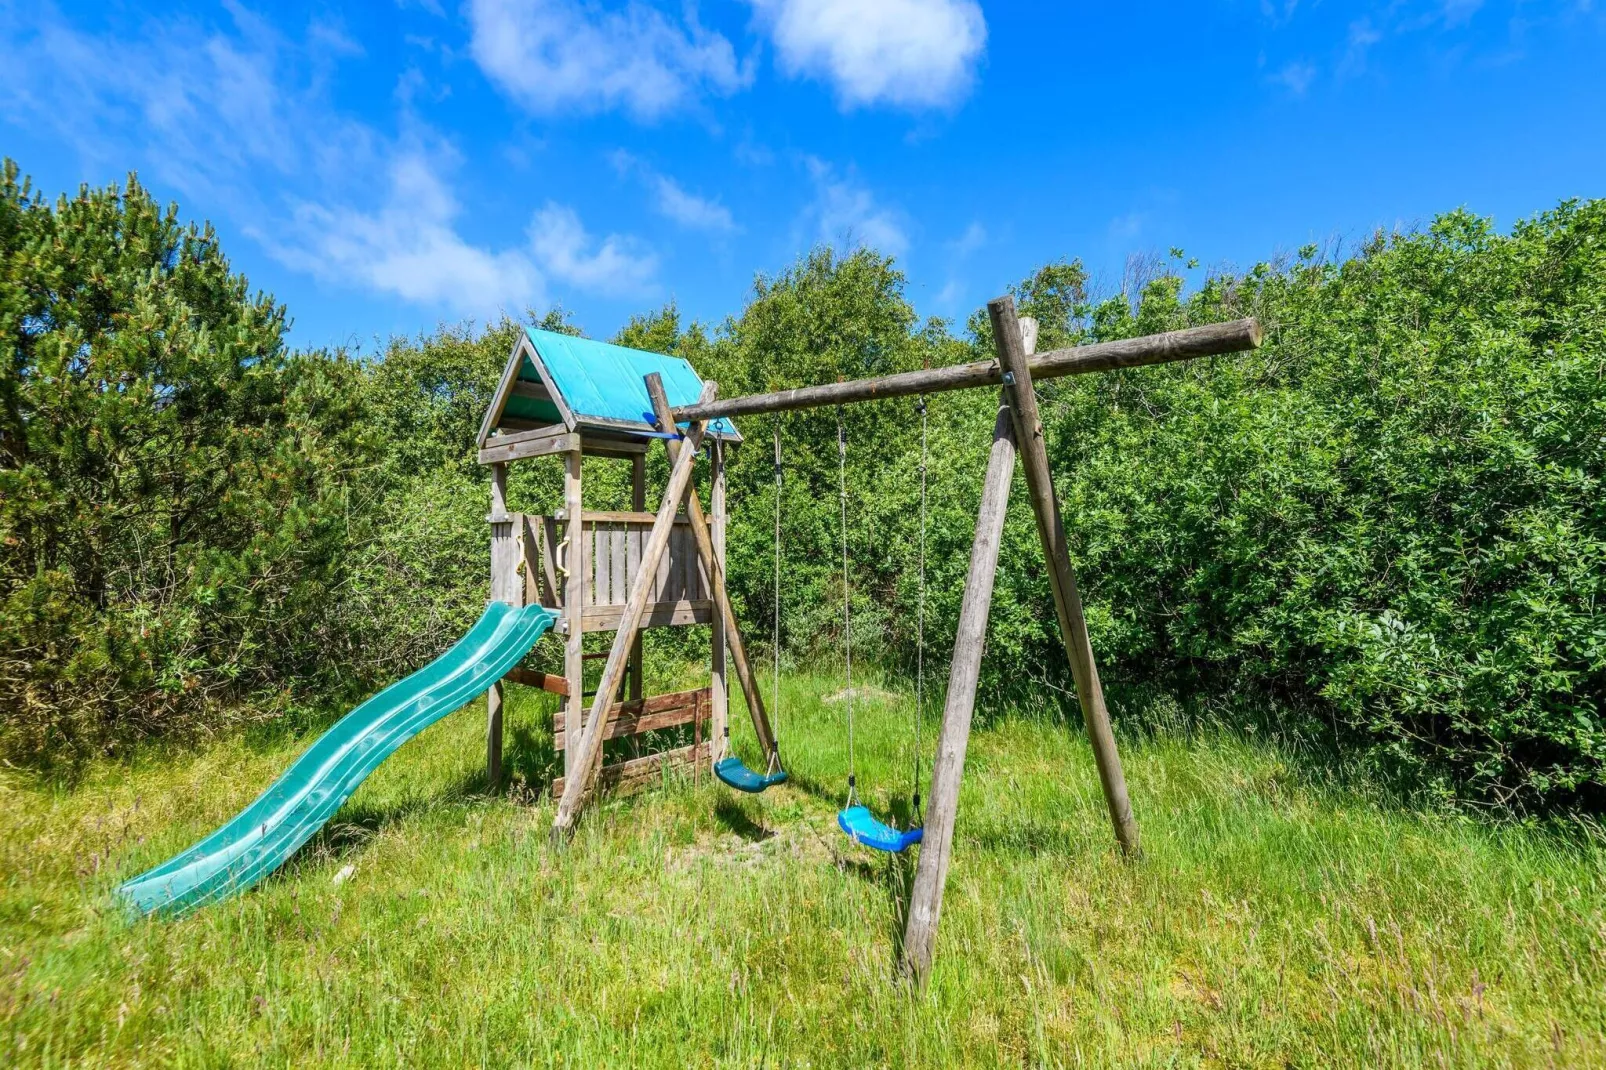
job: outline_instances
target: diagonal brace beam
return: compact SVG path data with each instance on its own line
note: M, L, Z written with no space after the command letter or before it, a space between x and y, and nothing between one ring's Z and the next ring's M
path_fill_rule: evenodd
M717 610L723 618L725 635L758 739L767 759L778 761L777 745L747 655L737 620L729 599L722 567L715 553L711 534L694 483L688 484L685 496L686 510L694 541L714 594ZM670 431L675 427L670 405L659 373L650 373L645 379L660 431ZM684 448L678 440L665 440L672 466Z
M605 665L589 719L584 728L551 830L552 843L560 846L571 836L588 794L592 791L602 756L605 729L617 707L617 698L629 658L647 606L660 560L667 549L679 505L691 483L695 460L706 428L702 422L692 422L685 436L687 448L680 451L671 464L669 481L641 556L640 566ZM712 400L717 390L716 383L704 384L703 401Z

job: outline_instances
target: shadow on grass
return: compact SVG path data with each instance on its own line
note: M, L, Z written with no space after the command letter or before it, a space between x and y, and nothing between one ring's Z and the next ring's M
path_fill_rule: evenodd
M444 804L461 801L485 792L487 785L484 769L476 769L435 792L410 794L393 802L380 805L346 802L327 823L293 854L276 872L277 877L293 879L308 867L346 860L362 851L373 837L383 829L415 815L437 809Z
M890 936L896 959L901 961L904 935L912 894L918 856L914 848L900 853L884 853L880 859L873 858L878 852L852 843L844 834L842 841L844 847L855 852L854 857L838 853L837 862L840 871L853 874L868 883L879 885L886 893L890 909L887 916ZM789 772L789 784L805 794L839 808L845 800L845 788L829 789L815 777ZM895 827L906 829L916 824L916 807L912 794L895 796L889 803L887 816Z
M553 781L562 773L562 758L556 747L549 719L544 725L521 724L514 726L504 743L503 774L509 784L517 785L525 796L535 798L548 789Z
M775 831L755 821L750 813L736 800L729 798L723 798L715 805L714 816L730 832L751 843L757 843L771 838L776 835Z

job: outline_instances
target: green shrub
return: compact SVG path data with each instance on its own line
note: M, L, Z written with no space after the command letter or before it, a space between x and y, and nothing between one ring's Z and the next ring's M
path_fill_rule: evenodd
M1175 264L1161 262L1136 292L1094 301L1079 262L1049 263L1013 289L1046 349L1254 314L1267 326L1267 345L1252 354L1038 384L1065 516L1105 683L1141 683L1208 700L1247 689L1306 712L1314 733L1445 794L1499 803L1601 805L1606 751L1606 627L1601 620L1606 514L1600 493L1606 435L1606 202L1567 203L1504 234L1460 211L1417 233L1378 237L1347 258L1316 254L1213 278L1187 296ZM231 273L210 230L183 226L135 183L43 204L7 163L0 195L0 324L9 357L0 391L0 751L36 765L354 691L400 675L433 656L478 615L487 593L487 473L475 462L474 435L519 325L511 321L392 341L377 361L283 350L284 309ZM729 395L982 359L992 352L985 313L971 317L964 339L917 316L889 257L818 249L756 286L744 311L715 328L683 323L674 306L631 320L614 340L687 357ZM767 659L775 614L791 661L838 661L843 649L842 502L838 491L837 412L822 410L741 421L747 444L731 453L730 583L754 653ZM849 578L856 657L911 669L919 608L920 431L913 398L845 410ZM925 664L939 686L964 581L996 399L976 391L930 398ZM1070 706L1070 685L1029 508L1017 477L993 603L984 688L1042 693ZM558 464L515 465L509 504L536 513L561 504ZM628 505L628 466L588 458L585 495L594 508ZM784 446L782 601L772 587L772 435L779 426ZM653 633L651 655L661 666L706 655L706 630ZM662 485L663 453L652 452L648 481ZM577 330L557 311L542 326Z
M12 756L35 762L64 760L132 738L216 724L240 699L331 668L339 647L327 621L330 591L340 585L350 499L347 473L366 451L360 369L340 359L290 356L281 345L286 311L231 272L211 230L180 225L175 208L160 209L132 177L125 189L88 190L49 205L33 194L7 160L0 183L0 330L7 358L0 399L0 744Z
M1477 216L1452 212L1421 233L1377 239L1349 259L1318 261L1312 249L1287 268L1216 280L1183 305L1166 279L1151 285L1135 318L1125 304L1106 305L1094 318L1101 336L1255 313L1269 328L1267 344L1253 355L1061 383L1049 389L1055 465L1107 675L1152 674L1187 692L1255 686L1315 704L1314 712L1348 726L1378 759L1451 792L1499 802L1599 800L1606 752L1606 624L1600 609L1606 573L1606 514L1600 488L1606 454L1606 202L1567 203L1501 237Z

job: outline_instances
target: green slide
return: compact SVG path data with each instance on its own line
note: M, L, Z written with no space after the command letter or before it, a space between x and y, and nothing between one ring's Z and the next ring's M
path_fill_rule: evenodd
M493 601L479 621L458 643L421 670L393 684L358 706L318 739L280 778L234 819L190 849L119 886L118 894L140 913L188 911L246 889L282 864L334 814L362 781L390 754L426 727L465 704L509 671L553 624L555 615L539 606L519 608Z

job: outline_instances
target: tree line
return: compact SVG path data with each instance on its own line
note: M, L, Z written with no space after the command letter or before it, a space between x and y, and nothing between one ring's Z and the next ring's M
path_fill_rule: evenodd
M1443 796L1513 807L1600 807L1606 751L1606 619L1599 610L1606 567L1606 383L1606 201L1567 201L1504 232L1465 210L1343 250L1314 248L1188 286L1179 250L1121 293L1096 294L1074 258L1039 267L1010 289L1049 349L1256 314L1267 336L1256 353L1041 383L1043 418L1093 639L1106 680L1157 688L1193 708L1252 700L1278 704L1311 734ZM288 310L232 270L213 231L157 204L137 180L47 201L7 161L0 179L0 328L8 355L0 388L0 750L11 763L59 769L151 739L188 740L254 720L315 717L435 656L478 615L486 596L488 475L474 460L474 434L521 323L444 326L424 338L393 338L373 357L288 346ZM611 340L686 357L728 395L981 359L992 353L983 310L961 325L917 316L896 263L873 251L818 248L755 283L741 311L717 324L687 323L672 305L634 318ZM748 419L731 462L730 576L735 600L760 651L778 614L785 658L808 665L837 658L844 638L836 411ZM910 398L844 410L854 654L903 673L915 660L921 425ZM927 662L940 679L965 573L994 409L977 391L928 399ZM986 658L989 694L1075 710L1030 510L1017 487L1001 556ZM558 465L513 465L512 507L538 513L561 503ZM587 460L588 505L627 507L624 465ZM665 672L699 652L697 635L655 633L653 656ZM781 606L774 605L771 560L775 494L782 494L784 565ZM551 329L580 330L560 310L530 318ZM775 433L785 456L779 490L771 466Z

